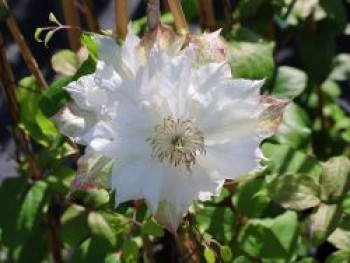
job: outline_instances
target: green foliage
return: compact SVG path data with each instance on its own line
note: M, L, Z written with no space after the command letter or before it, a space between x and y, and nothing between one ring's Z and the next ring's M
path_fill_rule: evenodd
M274 44L269 42L263 43L258 43L238 41L233 41L229 43L229 48L230 64L233 75L237 78L260 79L268 78L272 77L274 67L273 52Z
M297 213L289 211L273 219L268 218L266 219L253 219L249 220L240 233L239 239L239 245L249 256L267 259L279 259L277 258L291 259L296 248L298 232L298 226Z

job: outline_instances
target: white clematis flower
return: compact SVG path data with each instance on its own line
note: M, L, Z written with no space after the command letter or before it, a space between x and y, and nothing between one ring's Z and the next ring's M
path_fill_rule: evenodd
M70 84L67 89L73 99L74 111L66 109L55 117L63 133L89 147L88 156L81 161L85 166L92 153L97 154L98 164L105 162L109 165L114 161L108 185L116 192L116 203L139 199L144 199L157 219L171 229L175 231L181 218L194 199L204 201L219 193L226 179L232 179L258 168L262 156L258 149L262 139L270 134L278 122L283 106L274 100L261 100L259 91L264 82L239 79L232 79L227 60L225 46L219 39L218 32L200 37L191 36L185 45L185 39L176 35L164 26L160 26L157 31L148 34L141 40L130 31L123 46L118 46L113 39L106 37L97 38L99 49L99 58L96 72ZM88 178L97 178L90 175L89 171L96 171L93 166L85 170ZM76 182L80 179L75 180L75 186L83 185ZM274 103L280 106L274 108Z

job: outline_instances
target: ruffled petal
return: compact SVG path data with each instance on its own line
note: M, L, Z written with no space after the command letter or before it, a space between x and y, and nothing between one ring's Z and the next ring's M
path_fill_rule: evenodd
M87 135L92 127L96 124L97 120L95 112L82 110L73 103L71 103L61 110L55 115L52 117L53 121L57 124L60 132L65 135L71 138L78 143L84 144L85 145L89 144L89 139Z
M98 154L89 147L85 150L85 154L79 158L77 165L78 165L78 170L71 183L71 191L91 189L92 188L100 188L102 187L107 188L110 180L112 168L115 160L108 158Z
M115 167L113 170L111 185L116 192L115 196L117 205L128 200L132 200L145 199L150 206L152 212L155 213L157 209L159 201L159 190L161 187L164 175L164 170L156 163L154 163L149 155L144 155L139 158L135 158Z

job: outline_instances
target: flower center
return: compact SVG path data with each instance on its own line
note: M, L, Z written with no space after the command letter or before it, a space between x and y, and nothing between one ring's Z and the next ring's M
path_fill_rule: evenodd
M152 152L152 156L156 157L161 162L165 161L174 166L185 165L188 170L191 170L192 166L196 163L196 157L201 154L205 154L204 141L204 137L202 132L189 120L183 121L179 119L175 120L171 117L163 119L163 121L154 127L149 138L146 139L149 141Z

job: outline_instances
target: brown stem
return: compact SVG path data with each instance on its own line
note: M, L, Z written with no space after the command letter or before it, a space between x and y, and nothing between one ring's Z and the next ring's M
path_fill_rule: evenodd
M182 9L181 3L180 0L168 0L169 7L172 14L174 18L175 24L176 27L179 33L184 34L188 34L189 32L189 30L184 13Z
M115 15L116 25L116 29L117 37L122 40L124 40L127 34L128 13L128 11L127 0L115 0L115 11L116 17Z
M4 91L11 116L13 123L17 124L19 120L19 107L17 99L15 93L15 88L16 90L15 83L13 73L7 58L4 43L4 39L0 33L0 78L3 84ZM40 170L32 153L30 150L30 143L28 138L24 132L19 129L18 132L20 144L19 146L24 152L26 156L29 166L31 174L33 179L37 179L41 178L41 174Z
M320 118L321 122L321 129L322 131L326 131L327 130L327 126L326 117L325 119L323 108L324 110L324 94L323 92L320 84L316 83L315 85L315 89L317 94L318 100L318 114Z
M200 23L203 29L205 29L214 30L216 26L215 17L213 6L213 1L211 0L198 0L199 9L200 17Z
M65 24L66 24L71 27L76 28L80 28L79 15L77 8L75 4L75 0L62 0L62 6L65 19ZM80 30L68 30L68 37L70 44L71 49L76 52L80 49L81 45L80 38Z
M19 49L28 68L35 78L39 86L43 89L48 87L48 86L39 68L37 63L28 46L24 39L24 38L14 17L10 14L5 20L8 28L11 34L19 48Z
M147 0L147 16L149 29L152 30L156 28L156 27L160 22L160 1L158 0Z
M175 236L176 242L182 256L182 262L188 262L195 263L200 262L199 250L197 242L195 237L193 237L191 232L189 222L186 220L179 230L179 232L178 236Z
M232 27L233 22L232 15L232 8L231 1L229 0L223 0L224 8L224 14L225 28L227 32L231 32L230 31Z
M95 15L93 11L93 7L91 1L92 0L84 0L84 9L86 16L87 21L89 28L92 32L96 32L96 33L100 32L100 28L97 20Z
M61 242L59 232L57 226L56 219L51 206L46 214L46 222L48 229L48 234L50 249L52 254L52 258L54 263L62 263L63 261L61 253Z

